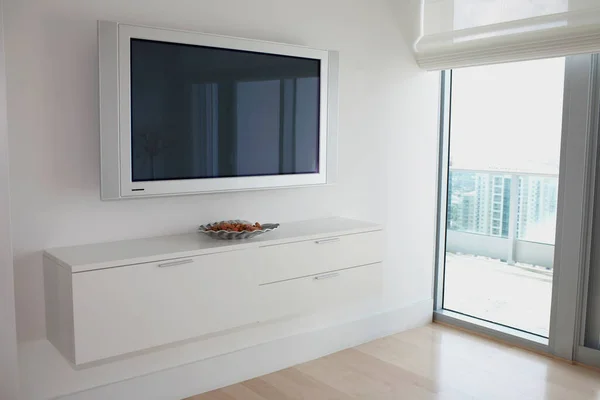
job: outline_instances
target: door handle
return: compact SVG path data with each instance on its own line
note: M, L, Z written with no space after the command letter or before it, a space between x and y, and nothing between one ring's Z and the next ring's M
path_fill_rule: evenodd
M337 272L333 272L335 273L331 273L317 276L316 275L313 279L318 281L323 280L334 278L340 275L341 274Z
M183 260L178 260L176 261L159 264L158 263L158 267L163 268L177 266L186 264L193 263L193 260L191 259L187 259Z
M319 240L315 241L316 244L325 244L339 242L341 238L337 237L336 238L332 238Z

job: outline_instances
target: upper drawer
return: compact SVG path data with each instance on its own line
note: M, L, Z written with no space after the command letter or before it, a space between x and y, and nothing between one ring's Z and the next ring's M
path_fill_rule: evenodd
M274 282L317 274L324 272L379 262L383 261L383 231L374 231L365 233L333 237L315 240L290 243L265 247L260 249L261 265L262 271L259 275L261 284Z

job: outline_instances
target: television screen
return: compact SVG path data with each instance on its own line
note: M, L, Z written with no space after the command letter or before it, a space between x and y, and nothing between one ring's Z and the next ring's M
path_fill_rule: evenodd
M192 179L319 173L320 68L320 60L312 59L131 38L131 156L133 182Z

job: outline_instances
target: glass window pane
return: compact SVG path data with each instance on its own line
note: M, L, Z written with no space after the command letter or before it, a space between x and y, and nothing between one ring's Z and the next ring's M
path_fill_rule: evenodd
M547 337L549 328L560 153L565 59L544 60L460 69L452 71L452 83L446 257L444 284L444 308Z
M131 142L132 178L133 182L319 173L320 61L296 57L138 39L131 39Z

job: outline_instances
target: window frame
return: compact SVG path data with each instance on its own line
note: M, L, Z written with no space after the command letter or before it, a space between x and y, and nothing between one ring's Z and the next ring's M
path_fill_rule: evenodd
M436 261L434 286L434 320L453 325L537 351L552 354L567 360L577 359L600 366L600 350L592 357L588 348L582 348L587 296L587 282L591 243L591 228L589 221L592 214L595 172L600 112L600 70L598 66L598 55L578 55L565 58L565 80L558 194L557 215L550 328L548 340L543 340L535 335L444 309L444 281L446 254L446 216L448 196L450 124L452 116L452 70L441 71L441 90L439 112L438 194L436 216Z

